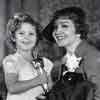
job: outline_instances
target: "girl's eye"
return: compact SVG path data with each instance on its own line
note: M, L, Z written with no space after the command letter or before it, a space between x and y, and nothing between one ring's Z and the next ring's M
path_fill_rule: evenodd
M23 35L25 33L21 32L17 34Z
M34 35L34 33L29 33L29 35Z

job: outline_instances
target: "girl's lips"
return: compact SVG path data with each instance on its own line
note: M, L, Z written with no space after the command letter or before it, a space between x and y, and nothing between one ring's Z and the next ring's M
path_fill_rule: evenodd
M22 41L22 43L27 45L31 43L27 41L28 42L24 41Z

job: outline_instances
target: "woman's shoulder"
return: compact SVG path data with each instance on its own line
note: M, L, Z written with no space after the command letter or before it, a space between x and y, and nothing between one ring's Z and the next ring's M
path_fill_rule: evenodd
M53 67L53 62L49 59L45 57L41 58L43 59L44 65L44 69L49 73L50 73Z

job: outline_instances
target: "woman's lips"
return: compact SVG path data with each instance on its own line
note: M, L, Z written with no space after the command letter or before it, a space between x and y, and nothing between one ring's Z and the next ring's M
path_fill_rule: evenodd
M65 38L65 35L55 35L55 36L57 40L61 40Z

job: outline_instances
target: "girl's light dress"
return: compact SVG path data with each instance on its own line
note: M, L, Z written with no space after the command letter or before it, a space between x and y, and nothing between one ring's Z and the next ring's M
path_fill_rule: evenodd
M37 72L36 71L33 67L31 63L28 62L23 59L22 55L18 54L20 53L17 53L10 55L4 58L6 59L3 60L3 64L4 72L5 74L10 73L16 73L14 74L18 75L18 79L19 81L28 80L35 78L37 76ZM36 86L38 87L35 87L26 91L27 92L23 92L18 94L10 94L8 90L7 96L7 100L36 100L36 97L40 95L40 94L44 92L41 86ZM47 58L43 57L44 67L44 68L48 75L49 73L50 75L50 72L53 66L53 63L49 60Z

